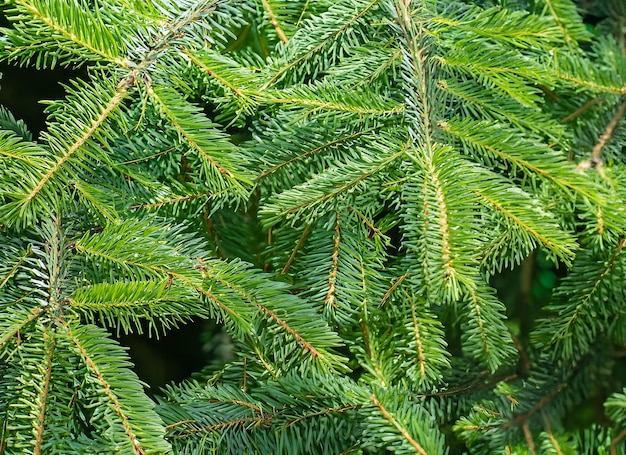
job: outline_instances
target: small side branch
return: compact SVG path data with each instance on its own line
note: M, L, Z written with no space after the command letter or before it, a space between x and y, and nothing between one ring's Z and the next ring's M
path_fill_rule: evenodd
M556 438L553 433L549 420L545 415L543 416L545 428L549 438L551 444L553 449L556 451L556 455L563 455L563 453L557 439Z
M411 274L407 273L398 278L394 283L387 291L383 297L380 304L382 307L391 296L394 291L399 287L403 280L409 276Z
M318 358L322 357L318 350L307 341L282 318L280 317L274 312L257 302L257 307L265 314L286 330L302 347L304 349L314 357Z
M410 300L412 321L413 323L413 334L415 339L416 345L416 353L417 357L415 361L419 366L419 370L422 378L426 377L426 356L424 352L421 329L417 316L416 306L414 301L412 298L408 300Z
M308 224L305 228L300 238L283 269L281 270L281 274L286 274L289 270L298 252L302 247L311 229L312 224Z
M570 122L578 117L597 104L602 104L603 102L601 99L597 98L588 101L584 105L562 119L561 122L564 123Z
M274 27L279 38L283 44L287 44L289 40L285 33L282 29L272 8L268 0L262 0L263 7L268 16L271 23L273 27Z
M614 438L612 439L610 449L610 454L613 455L617 455L617 445L620 441L626 437L626 428L625 428Z
M121 104L128 93L128 90L132 83L131 79L125 78L120 81L114 94L96 118L92 120L91 124L73 143L39 181L37 184L24 199L25 203L30 202L39 194L48 182L66 163L71 158L79 151L110 116L115 109Z
M20 331L28 324L35 319L39 317L43 314L48 310L38 306L39 307L34 308L20 321L7 328L4 332L3 336L0 339L0 350L4 349L5 345L14 337L20 337Z
M524 422L522 426L523 431L526 442L531 454L536 455L537 454L535 444L532 435L532 433L528 424L528 422Z
M523 426L532 416L543 409L547 405L557 396L559 395L561 391L567 387L567 383L561 383L547 395L540 399L538 403L526 413L515 416L512 420L501 426L506 429L515 425Z
M592 154L594 160L599 160L603 149L611 138L615 130L619 123L623 118L626 112L626 101L624 101L619 107L616 113L607 126L604 132L600 137L597 144L593 147Z
M141 444L133 428L132 423L122 406L122 405L112 386L102 372L96 360L91 355L78 337L74 334L69 326L66 322L61 321L64 328L69 339L79 351L84 362L90 372L95 376L108 400L119 420L133 448L133 452L137 455L147 455Z
M44 333L44 340L50 343L46 352L45 373L43 391L42 389L41 396L40 411L38 416L36 441L33 452L34 455L42 455L42 446L44 442L45 420L48 401L53 364L53 358L56 346L56 340L52 339L49 334Z
M548 8L553 19L561 31L566 43L571 43L572 38L569 32L560 19L558 13L556 12L551 0L544 0L544 2Z
M285 427L288 428L295 424L296 424L306 419L315 417L319 417L327 415L334 413L341 413L347 411L352 410L357 408L357 406L347 406L340 408L328 408L324 410L304 415L289 421Z
M335 227L335 232L333 246L333 252L331 256L331 268L328 279L328 289L324 304L336 307L338 306L335 300L336 296L336 286L338 267L338 261L340 249L341 235L341 231L339 223L340 216L338 212L337 217L337 223Z
M394 426L412 447L421 455L428 455L421 445L409 434L408 430L399 423L394 417L379 401L373 394L370 399L374 405L378 408L385 419Z
M177 438L184 438L193 436L197 434L209 434L215 431L226 431L230 428L239 427L248 427L269 426L273 417L273 414L264 414L257 417L248 417L231 420L212 425L202 426L195 426L196 420L185 420L168 426L167 429L171 429L182 425L193 427L176 435Z
M15 263L7 272L4 277L0 277L0 289L2 289L18 271L28 257L32 256L32 251L29 245L23 255L18 258Z

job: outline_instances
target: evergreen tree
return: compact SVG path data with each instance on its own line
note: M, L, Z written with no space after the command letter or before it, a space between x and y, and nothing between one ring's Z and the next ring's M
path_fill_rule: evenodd
M626 444L626 386L623 357L626 346L625 163L623 154L626 104L626 4L621 0L574 3L570 0L238 0L6 0L4 12L11 24L1 31L0 58L14 65L82 67L88 76L67 84L65 99L47 102L47 129L36 138L5 109L0 116L0 454L121 453L125 454L468 453L477 454L624 453ZM196 317L219 322L233 339L236 360L148 396L116 335L146 331L158 337ZM558 269L559 282L537 312L518 325L493 285L507 270L519 271L539 257ZM588 399L601 399L605 412L592 422L572 424L568 418ZM584 23L582 7L600 23Z

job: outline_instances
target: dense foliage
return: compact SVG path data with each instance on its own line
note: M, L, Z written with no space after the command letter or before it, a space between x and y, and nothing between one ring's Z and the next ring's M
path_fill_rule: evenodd
M0 454L122 453L126 454L465 453L624 453L626 441L626 386L623 357L626 348L624 115L626 110L626 4L621 0L575 3L570 0L437 1L433 0L7 0L4 11L11 25L1 30L0 58L13 65L82 67L87 76L68 83L65 98L47 103L47 129L36 138L5 109L0 116ZM233 340L235 360L148 396L117 336L141 331L157 337L198 317L216 320ZM504 304L513 272L531 276L538 262L557 279L531 310ZM586 421L571 421L571 415L593 400L603 408Z

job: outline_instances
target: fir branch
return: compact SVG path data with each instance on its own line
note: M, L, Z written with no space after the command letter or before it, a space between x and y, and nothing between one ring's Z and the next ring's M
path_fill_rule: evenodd
M486 87L479 82L474 80L458 81L456 76L438 81L437 87L456 98L459 102L465 115L476 117L490 118L511 124L523 130L529 130L537 134L545 134L552 131L556 134L550 138L556 143L562 143L563 128L554 120L535 109L529 108L514 100L505 101L496 89Z
M574 120L596 105L603 104L603 100L599 98L593 98L588 101L582 106L573 112L562 119L561 118L561 122L566 123Z
M8 131L0 131L0 137L1 143L0 154L3 160L12 160L21 161L24 165L24 172L30 169L37 169L47 163L48 157L45 150L30 141L22 141L15 135Z
M0 56L10 63L46 66L90 65L87 79L68 84L66 99L50 102L47 130L33 143L25 125L0 108L0 314L0 452L225 453L404 453L585 452L619 451L624 442L624 393L612 393L616 357L610 347L624 342L624 169L617 152L623 140L617 133L625 115L623 42L591 34L572 0L512 1L491 9L482 2L387 0L242 0L115 0L7 0L8 27ZM157 393L157 414L124 349L106 331L161 335L193 318L211 318L227 331L235 360ZM566 419L595 386L606 391L605 410L614 427L586 426L580 433L568 430ZM538 266L534 280L547 314L536 326L533 312L520 313L507 296L521 265L524 281L532 263ZM598 30L616 25L615 6L597 4ZM573 151L589 149L592 156L575 167ZM585 171L605 156L599 174Z
M27 245L27 248L20 254L13 258L13 264L9 267L7 262L3 264L0 269L0 272L4 272L4 276L0 280L0 292L4 288L15 275L19 269L23 266L26 260L34 254L31 247Z
M202 193L183 195L171 195L158 202L140 204L131 206L130 209L158 209L168 205L173 205L195 200L199 199L208 200L217 196L218 197L227 193L228 191L226 190L221 193Z
M254 344L253 347L253 351L255 356L261 363L265 371L267 371L273 380L277 380L279 377L279 373L276 367L271 364L271 363L260 349L258 345Z
M105 398L107 405L113 412L105 412L110 420L120 425L127 437L126 441L120 443L134 454L143 455L153 450L167 450L168 446L162 438L162 428L155 413L151 402L142 392L140 383L136 376L127 367L127 363L119 358L120 348L109 340L96 328L87 326L79 328L74 328L62 321L61 325L64 335L73 345L85 363L87 369L98 383ZM118 353L118 357L114 362L111 353ZM119 387L120 381L124 381L124 387Z
M49 2L40 0L15 0L19 10L26 12L36 20L46 25L44 33L49 34L54 38L58 38L78 46L79 49L86 49L89 53L126 68L131 66L130 61L123 57L124 47L120 37L120 31L111 24L102 23L101 17L88 10L84 3L72 4L66 1ZM8 36L17 41L14 49L8 48L10 59L26 51L32 54L27 41L22 45L18 38L23 41L24 37L10 31ZM34 44L38 41L31 38Z
M52 335L46 332L44 335L44 345L46 349L44 364L44 385L39 399L40 409L35 427L36 435L33 451L33 455L41 455L42 451L42 446L44 439L46 408L48 404L50 384L54 357L56 346L56 341Z
M468 120L441 122L438 126L444 131L459 138L462 142L471 147L477 147L517 167L554 182L556 185L576 191L590 200L603 205L604 199L601 192L596 190L592 182L583 178L568 164L563 156L544 145L526 138L521 138L510 129L499 125L487 122L475 122Z
M478 37L487 38L495 42L508 44L523 49L536 48L546 46L550 43L556 44L563 40L561 30L557 25L552 24L552 18L506 8L495 7L486 9L469 6L450 12L450 15L439 15L428 19L429 23L444 26L437 27L436 34L446 36L448 35L468 40ZM460 35L459 30L465 32Z
M416 354L417 356L417 362L419 369L420 375L425 378L426 374L426 360L422 343L422 337L417 319L415 304L411 301L411 313L413 324L413 332L415 339L417 350Z
M451 256L450 237L450 227L448 221L448 208L439 177L432 162L428 164L429 179L424 179L424 192L426 195L430 189L426 186L431 184L434 191L434 213L438 214L437 219L438 223L434 223L438 228L441 239L440 257L443 270L443 279L444 283L449 283L448 287L452 290L452 299L457 299L458 295L457 274L452 264ZM424 202L425 209L425 215L428 216L429 210L429 206L428 202Z
M562 260L570 264L577 246L575 241L568 233L562 232L555 220L544 210L537 206L536 202L531 199L520 190L514 187L507 187L506 182L500 182L497 186L492 187L485 181L481 187L475 189L476 193L492 207L506 217L555 254Z
M524 434L525 439L529 449L532 455L537 455L536 449L533 437L529 427L527 423L522 424L522 430Z
M204 72L230 91L238 98L249 98L250 94L246 93L247 89L246 85L256 80L253 72L243 68L235 62L222 55L206 50L202 52L185 49L184 54ZM235 72L234 75L229 73Z
M618 107L617 111L611 120L607 125L604 131L600 137L598 141L594 146L592 150L592 155L593 159L599 160L603 149L607 143L611 138L616 128L623 118L626 112L626 100Z
M333 236L333 251L331 255L331 264L330 271L328 275L328 290L323 304L337 307L336 301L336 287L338 267L338 259L340 251L341 233L340 222L340 216L338 213L335 226L335 232Z
M373 133L380 131L380 127L366 127L359 128L355 131L350 130L343 134L332 136L321 142L316 141L312 143L310 148L308 147L294 151L293 156L286 156L278 161L263 163L263 172L259 175L258 179L264 179L282 170L287 167L291 168L310 157L317 155L343 145L350 146L356 140L364 141L368 139L374 139ZM288 144L284 144L276 138L274 138L283 153ZM267 159L275 160L276 155L280 150L276 150L276 154L272 153ZM302 128L294 133L304 136ZM306 142L312 141L308 138Z
M556 455L563 455L563 449L560 445L559 442L555 436L553 431L551 427L550 421L544 416L544 425L545 425L549 440L552 446L556 452Z
M14 314L10 316L13 324L2 327L2 336L0 339L0 352L4 349L7 343L15 337L19 337L22 330L33 321L43 315L46 311L44 308L36 307L28 311L22 311L21 314Z
M405 274L399 277L387 291L383 297L380 304L381 306L384 305L394 292L401 284L403 280L410 276L409 272Z
M48 163L35 175L35 179L27 182L26 188L15 196L13 202L5 206L5 222L15 223L19 226L32 223L37 212L42 211L50 213L57 205L56 201L55 186L59 185L57 175L70 164L89 142L95 134L119 107L128 94L134 80L123 78L111 96L107 87L96 87L90 91L97 93L84 93L88 100L94 96L99 98L105 91L111 97L91 115L87 114L85 119L79 124L84 129L77 131L67 131L67 126L59 126L42 135L44 139L48 140L55 155L56 161Z
M394 426L412 447L421 455L427 455L427 454L420 444L415 440L404 426L394 418L394 417L380 402L376 396L372 395L371 394L370 399L374 406L378 408L385 419L389 421L390 424Z
M175 91L165 87L149 87L148 91L149 95L158 105L184 140L188 142L191 148L197 152L203 160L205 160L220 173L228 177L235 186L239 186L238 180L249 184L248 179L240 172L240 168L232 162L233 157L228 155L234 153L234 146L225 140L225 135L214 128L214 124L202 117L198 109L183 102ZM208 175L218 176L219 174L208 173Z
M218 298L215 294L200 287L197 287L196 290L202 295L206 297L232 318L238 330L240 330L245 333L246 329L250 330L250 323L248 322L249 316L242 311L238 311L227 303L225 303L223 299Z
M288 272L298 252L302 247L309 233L311 228L311 224L307 224L305 228L302 233L298 242L294 248L285 265L281 271L281 274L284 274Z
M626 438L626 428L625 428L617 435L612 439L610 449L610 454L613 455L617 455L617 447L620 442L625 438Z
M83 243L83 241L79 241L74 244L76 250L87 255L103 259L120 265L125 268L130 269L136 268L145 271L149 272L150 275L155 274L162 276L169 276L180 279L187 284L192 283L194 280L185 274L175 272L158 262L152 263L149 261L130 260L129 258L122 256L116 256L107 251L100 250L87 243Z
M447 344L444 335L443 327L436 314L424 299L403 289L401 299L396 303L401 303L400 308L408 313L405 317L406 334L402 333L394 340L395 352L405 354L401 367L407 376L416 382L416 392L440 387L447 371L450 369L450 356L446 348Z
M577 77L573 75L561 72L557 75L562 79L567 81L577 86L584 87L591 89L596 92L617 94L622 96L626 95L626 86L617 86L600 83L590 80Z
M261 310L277 323L283 327L296 341L300 345L314 357L316 358L320 357L320 354L316 348L310 343L305 340L295 329L291 327L287 321L282 318L277 314L266 307L262 305L258 305Z
M581 21L577 20L579 17L576 9L576 5L570 0L542 0L550 15L559 28L566 43L570 45L578 41L583 41L588 40L589 36L587 31ZM567 19L567 23L563 22Z
M507 428L513 426L521 426L526 424L528 420L538 412L539 412L545 407L560 394L567 385L566 383L560 383L552 390L548 394L544 396L527 412L523 414L519 414L515 416L512 420L507 422L503 424L503 428Z
M349 162L340 168L336 167L316 176L306 183L277 195L271 203L264 206L261 210L266 227L276 224L281 217L286 216L292 217L302 212L320 210L319 206L323 207L331 200L345 193L349 192L405 154L405 150L401 150L394 153L363 159L359 162Z
M99 197L97 189L83 181L77 181L72 184L72 188L78 193L80 197L89 202L89 204L97 210L102 216L104 218L112 222L118 219L118 212L109 204L104 203Z
M195 251L197 257L193 258L195 244L186 241L187 256L181 255L180 249L164 244L162 237L165 233L156 225L135 220L110 226L98 235L91 236L87 235L72 245L75 250L90 257L119 266L135 280L124 285L113 285L103 284L96 288L96 298L102 302L107 300L107 294L112 297L116 296L133 301L135 305L149 295L136 295L137 283L148 278L152 286L156 286L153 298L165 298L170 292L170 281L175 280L183 286L205 297L222 311L229 316L237 331L244 333L251 329L251 317L247 308L235 305L203 287L203 280L211 276L207 271L210 264L202 260L201 251ZM176 310L172 308L161 315L161 322L180 320L185 317L206 315L206 309L183 295L177 295L176 300L185 304ZM93 289L85 291L79 288L71 301L80 308ZM135 252L149 247L150 254L138 259ZM143 317L159 317L159 311L152 310ZM141 314L138 308L127 316L136 319ZM91 306L87 311L102 311L105 309ZM170 229L169 235L176 235L176 230ZM197 268L193 266L195 260L198 264ZM137 236L142 230L144 236ZM119 316L125 316L120 309ZM117 294L123 289L123 294Z
M456 301L468 290L475 286L472 269L477 264L477 243L482 231L479 220L474 216L475 204L474 196L465 190L479 177L457 161L451 159L451 151L445 148L437 147L431 155L426 154L416 157L421 172L411 172L416 176L411 178L403 185L403 200L420 200L420 205L409 204L404 214L405 246L418 261L408 269L412 272L419 268L420 272L413 274L413 280L422 282L418 285L425 290L429 299L442 299L447 302ZM464 224L464 230L455 227Z
M325 325L312 327L308 323L310 311L301 301L294 296L281 292L282 286L277 282L273 282L263 279L261 274L252 275L247 269L246 264L220 264L214 261L212 269L208 269L209 276L213 276L214 283L241 297L244 302L257 308L264 317L281 328L283 335L295 341L297 346L316 363L326 368L339 369L341 359L328 350L337 345L339 340L333 332ZM243 285L242 280L244 276L248 276L248 285L251 279L258 284L254 291Z
M432 80L428 78L431 70L428 42L424 35L421 25L414 22L410 10L410 3L402 0L394 0L395 12L403 41L402 54L403 54L402 69L405 74L403 91L407 100L407 119L415 130L413 134L420 136L424 143L421 147L425 150L427 155L432 155L434 148L434 142L432 129L433 119L433 109L431 97L432 91Z
M287 44L289 40L287 36L281 27L276 17L276 15L272 9L271 5L268 0L262 0L263 7L269 18L271 23L275 29L278 36L283 44Z
M550 14L553 18L557 25L561 31L562 34L566 41L567 42L568 42L572 39L569 34L566 28L564 27L559 18L559 15L557 15L551 0L544 0L544 1L546 5L549 10Z
M484 46L480 41L466 43L462 42L458 44L444 55L435 58L446 70L469 78L473 78L488 88L494 88L502 93L505 97L509 97L523 105L529 108L536 109L540 101L536 88L530 86L528 81L540 81L546 85L552 83L552 76L544 67L518 52ZM469 60L468 55L478 56Z
M475 281L477 287L468 289L464 302L467 308L465 327L462 334L463 346L468 355L483 362L493 373L510 359L515 357L516 351L511 336L504 323L504 305L494 296L494 292L483 284L483 286L478 278Z
M270 74L267 81L259 88L262 91L266 90L284 77L289 72L302 65L313 56L321 52L328 44L333 42L340 36L346 33L350 28L354 26L373 8L378 4L379 0L373 0L369 2L360 0L356 3L359 8L354 15L353 13L354 5L350 3L346 5L337 5L330 11L326 15L325 21L327 25L324 27L322 38L309 44L304 46L300 43L291 47L289 43L285 47L285 54L291 58L290 52L294 54L292 58L287 60L285 64L278 67L276 71ZM299 38L308 33L314 24L308 25L300 29L299 34ZM298 40L292 40L290 43L298 42ZM337 27L335 29L331 28L333 24Z
M359 408L359 406L351 405L353 406L345 406L337 408L328 408L320 411L307 414L298 417L290 421L286 425L286 429L293 425L297 424L304 420L317 417L324 416L335 413L341 413Z
M598 71L593 61L573 56L568 53L555 53L552 59L553 63L553 70L557 78L570 84L575 88L581 88L589 90L598 94L611 94L626 95L626 87L615 72Z
M578 256L570 274L556 290L553 303L547 308L554 316L554 320L549 324L544 319L537 333L537 339L554 345L555 355L560 355L566 358L577 357L586 353L601 327L598 322L598 313L606 318L611 317L616 310L615 304L612 300L608 301L608 296L622 296L622 289L612 287L611 278L622 273L624 266L624 248L626 244L626 239L621 239L613 249L606 251L603 260L589 261L594 257L593 253L586 251Z
M334 111L360 115L388 116L403 112L405 108L403 104L389 102L372 94L365 100L363 94L358 92L334 92L323 86L319 86L319 93L311 92L306 88L302 87L280 91L265 91L262 101L271 104L284 104L299 107L310 108L309 114L319 111Z

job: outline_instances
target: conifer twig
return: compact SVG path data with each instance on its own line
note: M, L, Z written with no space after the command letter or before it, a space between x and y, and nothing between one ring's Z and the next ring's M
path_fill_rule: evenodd
M617 126L624 116L626 112L626 101L624 101L619 107L616 113L607 126L604 132L600 137L597 144L594 147L592 151L592 156L594 160L599 160L601 156L602 150L611 138Z
M565 117L561 120L562 123L566 123L575 119L597 104L603 104L603 101L597 98L596 99L592 99L587 102L582 106L570 114Z
M36 430L37 434L33 454L36 455L41 455L42 451L42 446L44 442L44 437L46 414L47 407L49 398L50 388L56 343L55 339L50 337L49 333L44 333L44 341L50 343L46 353L45 369L43 390L41 391L40 404L40 411L37 418Z
M337 220L335 228L335 234L333 237L333 251L331 258L332 267L328 279L328 284L329 284L327 293L324 304L336 307L338 306L335 300L336 296L336 289L335 287L337 278L338 264L341 236L341 231L339 223L340 217L339 212L337 215Z
M532 433L529 427L528 422L524 422L522 426L523 431L526 442L528 447L530 451L533 455L536 455L536 449L532 435Z
M617 455L617 452L616 447L619 442L625 437L626 437L626 428L625 428L614 438L612 439L610 449L610 454L613 455Z
M394 417L379 401L374 395L370 395L370 399L375 406L379 408L384 418L390 422L401 434L415 449L420 455L427 455L427 454L420 444L410 435L406 428L403 427Z
M541 398L537 404L526 413L517 415L510 421L504 424L502 428L507 428L511 427L515 425L524 425L531 417L542 409L552 401L562 391L567 387L567 383L561 383L547 395Z
M274 12L271 7L268 0L262 0L262 2L264 9L268 15L271 23L275 29L277 34L279 38L283 44L287 44L289 40L279 23Z
M407 273L398 278L390 288L386 292L381 300L381 306L384 305L391 295L397 288L402 282L402 281L410 275L411 274Z
M321 411L316 412L309 414L303 415L289 421L285 426L286 429L301 421L309 418L327 415L333 413L340 413L358 408L354 405L350 405L352 406L348 406L337 408L328 408Z
M557 455L563 455L563 453L561 449L557 439L555 437L552 430L549 419L544 415L543 414L543 418L547 434L551 444L555 451L556 451Z
M298 242L294 248L284 267L281 271L281 274L286 274L289 270L298 252L301 248L309 233L311 228L311 224L308 224L305 228Z

